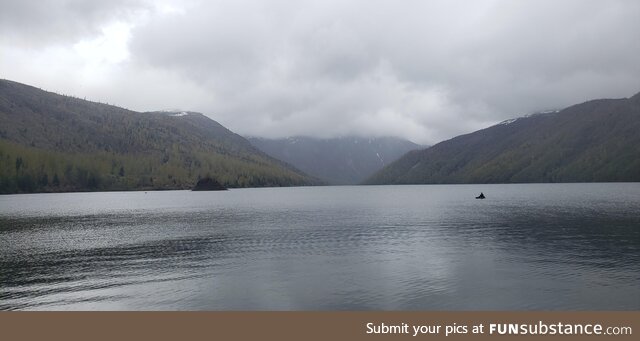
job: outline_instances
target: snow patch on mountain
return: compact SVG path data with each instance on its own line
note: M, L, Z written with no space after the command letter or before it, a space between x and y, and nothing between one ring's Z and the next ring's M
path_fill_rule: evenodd
M500 122L499 125L507 125L512 123L516 121L518 119L516 118L512 119L510 119Z

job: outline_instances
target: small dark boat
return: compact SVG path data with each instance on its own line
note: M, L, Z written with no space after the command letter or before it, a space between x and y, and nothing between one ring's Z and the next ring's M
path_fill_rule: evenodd
M475 197L477 199L485 199L485 197L483 193L481 192L479 196Z

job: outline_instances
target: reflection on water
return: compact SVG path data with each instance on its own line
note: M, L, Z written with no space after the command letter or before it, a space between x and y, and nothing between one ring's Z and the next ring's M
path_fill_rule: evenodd
M640 184L566 184L336 187L246 189L223 192L150 192L49 194L0 196L0 309L208 310L344 310L376 309L393 310L518 309L639 310L640 302ZM473 199L481 190L488 196L484 201Z

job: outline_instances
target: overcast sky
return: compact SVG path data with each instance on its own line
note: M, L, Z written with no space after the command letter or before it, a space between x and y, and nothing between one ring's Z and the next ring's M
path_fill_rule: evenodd
M244 135L271 137L306 135L322 137L351 135L404 137L418 143L431 144L511 118L534 112L560 108L590 99L628 97L640 91L640 1L633 0L429 1L322 0L158 1L0 0L0 76L56 92L114 104L138 111L177 109L202 112L234 131Z

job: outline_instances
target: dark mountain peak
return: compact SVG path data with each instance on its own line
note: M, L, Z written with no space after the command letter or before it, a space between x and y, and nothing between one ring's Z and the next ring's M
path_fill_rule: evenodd
M306 173L321 179L330 184L356 184L410 150L422 147L409 141L393 138L376 138L349 136L344 136L332 138L322 138L298 136L278 139L248 138L252 144L267 154L290 164Z

